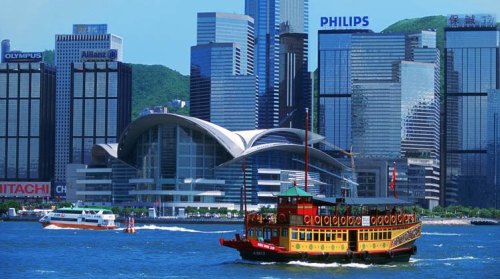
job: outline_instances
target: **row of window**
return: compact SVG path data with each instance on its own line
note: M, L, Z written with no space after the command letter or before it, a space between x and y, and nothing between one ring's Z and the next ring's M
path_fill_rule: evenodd
M347 241L348 234L347 231L341 230L323 230L301 229L291 228L291 240L308 241L318 241L322 242L335 241ZM392 229L375 230L371 229L372 230L359 230L358 235L360 241L381 240L388 240L392 239ZM278 237L280 228L249 228L248 232L249 236L265 237L265 239L270 239L271 237ZM289 228L283 228L281 231L281 237L288 237L289 232Z

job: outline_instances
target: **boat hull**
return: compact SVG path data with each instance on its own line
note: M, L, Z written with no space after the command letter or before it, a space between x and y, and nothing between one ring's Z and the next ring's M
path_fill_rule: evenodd
M250 261L267 262L287 262L300 261L312 263L339 263L343 264L350 263L375 264L385 264L401 262L408 262L412 255L416 254L416 247L413 241L409 242L402 246L392 250L376 251L369 252L365 251L355 252L347 251L344 253L321 253L301 252L285 251L277 247L263 243L258 242L254 240L247 241L239 240L226 240L220 239L222 245L239 250L242 259Z
M96 224L94 225L84 224L55 222L40 222L44 228L50 225L56 226L62 228L70 228L81 229L100 230L111 230L116 229L119 227L117 226L104 226Z

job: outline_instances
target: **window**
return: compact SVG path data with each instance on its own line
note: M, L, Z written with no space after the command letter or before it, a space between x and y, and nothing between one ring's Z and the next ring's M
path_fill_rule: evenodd
M288 230L289 229L285 228L283 229L282 230L282 236L284 237L288 237Z

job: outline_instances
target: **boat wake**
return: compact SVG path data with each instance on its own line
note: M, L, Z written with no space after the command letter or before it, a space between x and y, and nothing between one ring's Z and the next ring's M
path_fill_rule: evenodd
M136 230L161 230L165 231L182 232L198 233L213 234L218 233L216 234L223 233L228 233L235 232L234 230L230 231L201 231L179 227L169 227L163 226L149 225L146 225L142 226L135 226Z
M463 236L463 234L449 233L443 233L427 232L423 232L420 234L425 235L442 236Z
M84 230L79 228L63 227L59 227L55 225L49 225L45 227L44 228L44 229L55 230Z

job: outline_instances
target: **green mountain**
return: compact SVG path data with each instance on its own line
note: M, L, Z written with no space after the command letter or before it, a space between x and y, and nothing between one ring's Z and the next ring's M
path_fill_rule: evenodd
M140 111L144 108L150 106L166 106L168 101L176 99L180 99L185 101L189 101L189 77L162 65L152 65L132 64L132 118L136 119ZM180 114L189 115L189 111L187 107L181 109L169 108L169 112L179 113Z
M132 120L136 119L143 108L154 106L166 106L168 101L176 99L180 99L185 101L189 101L189 77L162 65L152 65L132 64ZM54 64L54 50L45 50L44 55L43 62L49 64ZM185 115L189 115L189 107L179 108L168 107L170 113L171 112Z

